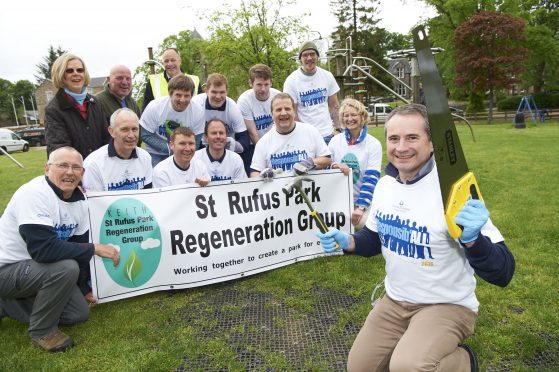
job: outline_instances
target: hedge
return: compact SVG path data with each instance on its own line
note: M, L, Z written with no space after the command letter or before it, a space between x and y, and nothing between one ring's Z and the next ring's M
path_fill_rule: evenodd
M533 95L536 104L539 109L544 108L559 108L559 94L552 94L540 93ZM511 96L500 100L497 103L497 108L500 110L516 110L518 107L523 96Z

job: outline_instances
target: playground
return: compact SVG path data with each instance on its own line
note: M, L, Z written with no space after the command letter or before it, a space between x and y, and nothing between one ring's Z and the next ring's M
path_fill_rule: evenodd
M383 278L384 262L382 257L366 258L335 256L303 262L240 280L173 292L161 292L100 305L93 309L88 322L70 328L64 328L76 341L77 347L55 357L33 346L27 338L25 325L10 319L3 319L0 325L0 356L5 370L177 370L181 371L252 370L344 370L348 351L371 306L370 297L376 283ZM509 287L499 288L478 280L477 294L481 304L475 335L466 341L478 354L482 371L554 371L559 363L559 294L555 285L559 272L556 243L559 239L556 223L559 200L549 189L559 181L559 167L554 163L559 157L559 121L550 119L536 125L527 119L525 129L518 131L510 121L500 124L472 123L477 142L473 142L467 125L456 124L470 168L475 172L493 220L501 231L517 262L516 273ZM22 184L41 173L46 157L44 148L32 148L29 152L11 154L26 167L21 170L5 156L0 156L0 210L4 209L12 193ZM384 143L383 128L371 126L369 132Z

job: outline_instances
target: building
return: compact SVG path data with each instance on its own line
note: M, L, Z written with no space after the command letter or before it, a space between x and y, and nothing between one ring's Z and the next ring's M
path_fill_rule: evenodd
M413 87L411 75L411 68L410 61L406 58L398 58L394 59L388 59L388 69L392 75L403 81L406 84L411 87ZM394 77L392 80L392 89L397 93L403 97L410 100L412 99L412 92L403 84L396 79Z
M56 90L51 79L45 79L37 88L35 92L35 98L37 105L37 109L39 116L39 122L44 125L45 122L45 110L46 106L55 95L56 94ZM107 77L95 77L91 78L91 82L87 88L88 94L94 95L100 92L104 89L104 85Z

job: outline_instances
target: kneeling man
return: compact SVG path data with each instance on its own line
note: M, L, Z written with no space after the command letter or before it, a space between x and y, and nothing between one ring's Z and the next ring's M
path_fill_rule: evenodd
M74 346L73 340L58 329L58 324L72 324L85 321L89 315L89 306L77 283L84 284L84 274L93 255L112 259L115 266L119 264L120 254L113 246L88 243L89 234L88 211L85 198L78 186L84 172L82 157L79 152L70 147L63 147L51 152L45 168L45 176L40 176L23 185L15 192L0 219L0 319L6 316L29 324L28 333L35 344L48 351L62 351Z

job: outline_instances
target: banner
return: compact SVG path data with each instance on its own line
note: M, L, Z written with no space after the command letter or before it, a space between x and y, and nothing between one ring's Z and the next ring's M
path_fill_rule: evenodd
M296 189L287 187L295 181L296 177L280 174L271 181L256 179L214 182L205 187L185 185L149 190L88 193L91 240L96 243L111 244L119 248L121 258L118 266L114 268L112 260L94 256L91 262L91 269L93 293L102 303L161 290L195 287L243 277L323 255L319 240L315 235L318 228L309 208ZM350 232L353 207L352 177L346 177L336 169L310 173L303 181L302 185L312 205L322 216L327 226Z

